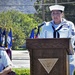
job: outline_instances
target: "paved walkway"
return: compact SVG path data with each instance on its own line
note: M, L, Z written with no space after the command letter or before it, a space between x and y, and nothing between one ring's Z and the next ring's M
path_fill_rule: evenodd
M12 60L19 60L17 59L21 60L25 59L25 60L29 59L28 60L30 59L29 54L30 53L26 50L22 51L12 50Z
M29 52L27 50L23 51L17 51L13 50L12 53L12 61L14 65L13 67L16 68L30 68L30 61Z

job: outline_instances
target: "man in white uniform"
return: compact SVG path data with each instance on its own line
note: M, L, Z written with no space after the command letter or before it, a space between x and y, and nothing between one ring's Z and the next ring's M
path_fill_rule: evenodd
M5 49L0 47L0 75L11 75L7 73L13 72L12 71L11 67L12 65L12 63L5 50L3 50ZM14 75L14 74L13 73L13 75Z
M52 20L49 22L45 22L45 23L42 27L42 29L40 33L39 38L70 38L74 36L75 34L74 24L70 21L67 20L63 18L64 12L63 14L64 10L65 7L61 5L53 5L48 8L50 8ZM72 56L70 56L71 61L70 59L70 75L73 75L74 69L74 63L71 63L71 62L75 61L74 60Z

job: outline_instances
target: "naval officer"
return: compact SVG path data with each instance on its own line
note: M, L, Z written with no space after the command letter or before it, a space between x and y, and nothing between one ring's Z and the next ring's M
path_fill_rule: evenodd
M65 7L61 5L53 5L49 7L49 8L51 12L51 16L52 20L48 22L45 22L45 23L42 27L39 37L40 38L72 38L75 34L75 30L73 22L69 21L64 18L64 11ZM75 61L74 56L72 55L70 55L70 75L73 75L74 70L75 66L74 68L75 63L72 61ZM73 40L72 41L73 43Z

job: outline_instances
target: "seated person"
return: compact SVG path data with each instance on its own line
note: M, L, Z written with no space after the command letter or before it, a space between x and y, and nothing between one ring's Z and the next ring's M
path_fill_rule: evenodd
M0 49L0 75L16 75L15 72L12 71L12 63L5 50L1 48ZM10 74L12 72L15 74Z

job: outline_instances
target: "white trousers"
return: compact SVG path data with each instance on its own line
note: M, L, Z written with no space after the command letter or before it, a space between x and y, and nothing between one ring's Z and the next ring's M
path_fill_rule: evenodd
M75 65L75 53L74 51L74 55L69 55L70 61L70 75L74 75Z

